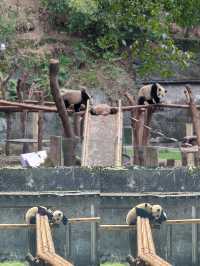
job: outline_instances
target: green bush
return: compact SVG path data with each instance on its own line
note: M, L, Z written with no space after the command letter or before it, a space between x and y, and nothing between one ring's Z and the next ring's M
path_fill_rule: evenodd
M23 262L17 261L8 261L0 263L0 266L23 266L27 265Z
M1 0L0 3L0 41L5 43L10 41L13 37L13 36L16 32L16 16L15 12L10 9L7 3L3 0Z
M82 37L86 40L91 47L95 48L98 53L105 58L112 58L112 55L123 56L129 59L130 65L133 69L133 64L135 59L140 61L137 71L143 76L147 73L159 73L163 76L167 76L171 74L171 64L168 62L174 62L185 67L187 66L191 56L188 52L184 52L177 48L170 33L170 23L177 19L177 15L173 11L176 6L170 7L162 1L144 0L142 4L138 1L120 0L116 1L104 0L41 0L44 6L49 13L55 24L63 27L63 29Z

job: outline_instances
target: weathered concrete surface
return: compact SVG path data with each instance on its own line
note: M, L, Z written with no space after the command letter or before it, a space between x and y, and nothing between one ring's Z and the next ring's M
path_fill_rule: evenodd
M69 167L67 168L52 168L44 169L46 168L34 169L0 169L0 192L11 191L11 192L22 191L87 191L110 192L200 192L200 170L190 170L186 168L168 169L163 169L131 168L122 170L97 168L90 169L88 168Z
M161 204L167 210L168 218L192 218L192 205L196 210L196 215L200 218L200 192L199 183L200 171L196 171L192 172L186 169L168 170L133 169L125 170L65 168L63 169L38 169L20 170L6 169L0 170L0 223L22 223L25 210L34 205L41 205L58 208L62 209L68 217L84 217L91 216L91 210L94 209L97 216L101 216L103 224L124 224L126 214L131 207L139 203L144 201ZM184 226L176 225L173 226L172 238L173 245L170 245L169 233L169 225L163 225L161 230L155 230L155 241L158 252L162 257L166 258L176 266L184 266L192 265L191 225ZM100 232L100 257L102 261L109 260L119 260L124 261L126 256L130 253L129 238L128 232ZM0 232L1 236L0 241L0 259L23 259L28 250L27 245L27 238L25 230L20 231L18 230L11 231L8 230ZM72 252L71 256L77 266L91 265L90 258L90 238L91 236L89 224L72 225ZM66 234L64 225L55 229L54 236L56 248L59 254L66 256L68 251L66 244ZM200 254L200 250L198 250L197 258ZM134 244L132 249L136 250ZM198 238L200 233L198 229Z

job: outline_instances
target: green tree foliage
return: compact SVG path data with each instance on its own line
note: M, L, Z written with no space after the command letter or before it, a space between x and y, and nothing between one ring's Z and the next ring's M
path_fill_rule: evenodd
M14 35L16 31L15 26L16 26L16 22L15 18L16 18L15 14L10 8L4 0L0 1L0 38L0 42L6 42L10 41L13 36Z
M129 59L129 65L134 71L133 64L139 62L138 71L143 75L150 72L158 72L164 76L170 74L171 66L170 62L177 63L183 67L187 66L191 56L189 52L184 52L177 48L170 33L170 24L175 21L182 26L188 26L193 25L199 22L199 18L198 9L194 10L199 4L199 0L163 0L159 1L149 0L136 0L132 1L128 0L66 0L59 1L51 0L44 0L48 10L57 16L60 15L67 17L67 29L74 33L81 33L89 42L93 46L98 49L99 52L117 54L125 56Z
M172 18L179 26L186 27L191 27L199 25L200 21L200 11L199 13L200 7L200 1L198 0L163 0L163 4L164 4L166 10L171 14Z

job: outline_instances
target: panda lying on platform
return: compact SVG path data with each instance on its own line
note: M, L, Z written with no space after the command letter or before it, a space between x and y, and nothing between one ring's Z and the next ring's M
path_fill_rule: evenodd
M152 84L146 85L140 88L138 94L138 104L140 105L144 105L145 103L146 102L150 104L156 104L160 103L160 99L166 95L167 94L167 90L158 83L156 83Z
M92 115L103 115L105 116L111 114L116 114L118 112L117 109L112 107L107 104L98 104L94 106L92 106L91 111L90 111Z
M135 207L131 209L128 213L126 217L126 223L129 225L135 225L137 221L137 216L143 217L144 218L148 218L151 222L160 224L165 221L167 220L167 218L166 214L163 210L163 208L159 205L152 205L148 203L142 203L140 204L139 204Z
M79 112L82 104L86 107L87 105L87 101L92 99L91 98L91 97L86 90L87 89L75 90L66 89L62 88L64 89L60 89L61 95L63 98L65 105L66 108L70 107L70 105L74 104L74 108L75 112Z
M39 207L33 207L29 209L28 210L25 215L25 222L28 224L35 224L36 222L36 215L37 213L41 215L42 216L47 215L48 219L50 223L57 224L57 225L61 223L61 222L65 225L67 224L68 220L64 215L62 211L59 210L53 211L50 209L46 209L48 208L41 206L37 206Z

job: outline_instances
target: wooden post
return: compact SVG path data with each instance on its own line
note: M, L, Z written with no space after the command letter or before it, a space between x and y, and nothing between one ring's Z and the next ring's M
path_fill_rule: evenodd
M200 163L200 117L199 112L195 104L191 89L189 86L186 86L187 94L188 92L189 104L191 112L193 125L195 132L195 133L197 137L197 144L199 148L198 157L198 166Z
M115 151L115 166L117 167L121 167L122 165L122 139L123 131L122 133L123 129L123 114L121 108L121 101L120 99L118 103L119 109L117 115L117 131L118 129L117 136L117 141Z
M175 165L175 160L173 159L167 159L167 167L174 167Z
M143 110L139 109L133 109L131 110L132 124L132 139L134 155L134 164L136 164L140 165L141 152L141 148L140 146L142 138L143 134L143 132L139 132L140 127L141 129L142 118L142 114ZM127 92L124 94L128 100L130 104L130 105L135 106L136 104L136 102L133 96L132 96ZM138 121L134 121L134 119L140 120ZM142 135L140 135L141 133Z
M195 162L194 156L195 158L195 153L186 153L186 158L187 162L186 165L189 166L194 166L195 164L194 160ZM186 123L186 136L193 136L194 134L193 124L189 123Z
M149 147L145 146L147 147L143 147L144 153L143 155L144 159L144 165L148 167L158 167L158 151L156 147Z
M39 132L38 128L39 122L38 124L38 119L39 115L38 117L38 112L34 112L33 114L32 112L32 138L37 140L38 138L38 132ZM33 149L34 151L38 151L38 143L33 143Z
M197 228L197 224L192 224L192 265L197 266L198 264L198 248L197 235L198 233ZM192 218L195 219L196 217L196 207L194 206L192 206Z
M152 106L148 106L145 113L144 125L149 126L150 126L151 121L153 112L153 108ZM149 136L150 132L149 128L145 127L143 129L142 144L145 146L149 144Z
M172 254L173 248L173 242L172 237L173 235L172 230L173 228L171 224L167 225L167 254L166 259L169 260L167 259L172 259L173 253Z
M99 224L98 222L95 222L91 223L91 265L94 266L98 266L99 264L98 247L99 242L98 238L99 228ZM93 203L91 206L91 217L95 217L95 211Z
M75 153L74 155L75 148L76 142L75 144L76 139L74 138L66 138L62 137L62 146L63 162L65 166L68 166L75 165ZM74 152L71 152L72 151Z
M50 158L52 162L55 167L58 166L63 166L64 164L63 160L62 147L62 137L60 136L51 136L50 139Z
M137 139L135 127L136 127L136 123L133 119L131 120L132 132L132 143L134 155L134 159L133 160L135 164L137 160L138 155L137 157L136 145L137 147ZM125 96L128 100L130 104L131 105L135 106L136 104L134 97L132 96L127 92L124 94ZM131 113L131 118L137 118L136 117L137 110L133 110L135 109L131 110L130 115Z
M71 240L72 242L71 231L72 231L71 229L71 225L69 222L67 226L66 236L66 240L67 252L68 250L67 254L67 258L70 259L71 259L72 254L72 250L71 249L72 245Z
M21 129L22 138L25 138L27 133L26 131L27 127L27 123L28 115L27 111L22 110L24 111L20 112ZM25 74L22 79L18 79L17 85L16 89L17 97L22 104L23 102L23 89L25 81L27 77ZM24 143L22 149L22 153L25 153L29 151L28 144L26 143Z
M6 117L7 128L6 131L6 139L5 152L6 156L9 156L10 154L10 144L7 140L11 139L11 113L9 112L7 112L5 113Z
M40 110L38 113L38 151L42 150L43 134L43 111ZM40 97L39 102L42 105L44 101L43 92L40 92L39 97Z
M71 138L74 137L74 134L71 127L68 114L65 107L63 99L60 94L59 89L59 87L57 77L59 70L59 61L51 58L49 68L50 84L51 92L57 108L58 109L58 113L61 119L64 130L65 135L67 138Z

